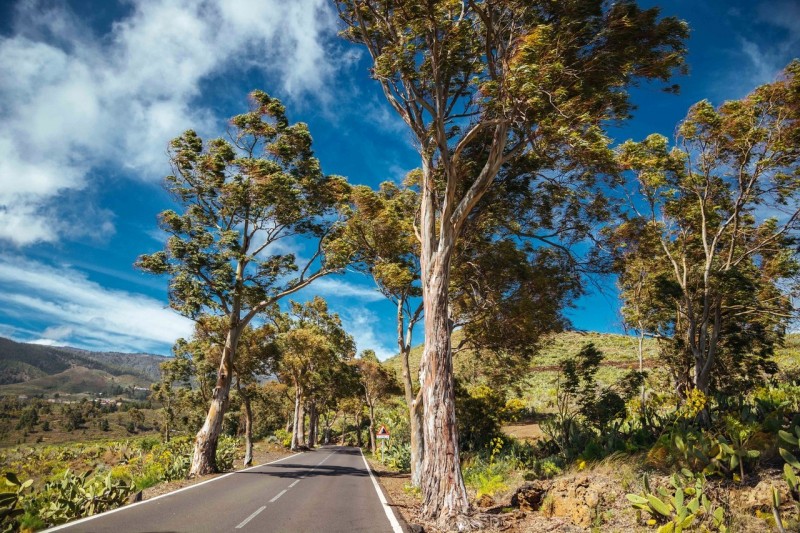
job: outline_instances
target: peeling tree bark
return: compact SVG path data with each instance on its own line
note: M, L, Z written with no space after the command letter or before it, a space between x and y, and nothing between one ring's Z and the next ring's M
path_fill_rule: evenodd
M225 413L229 403L229 397L233 371L232 356L235 351L239 337L238 328L232 328L228 333L222 355L216 384L213 391L209 409L204 423L196 437L194 451L188 477L192 477L217 472L216 455L217 444L221 431Z
M422 509L423 516L437 517L437 522L461 529L467 527L470 508L459 462L459 450L455 411L455 399L452 369L451 334L448 309L448 269L442 268L427 284L427 293L425 297L425 346L420 373L421 390L425 413L423 430L424 434L425 449L421 479L424 499Z

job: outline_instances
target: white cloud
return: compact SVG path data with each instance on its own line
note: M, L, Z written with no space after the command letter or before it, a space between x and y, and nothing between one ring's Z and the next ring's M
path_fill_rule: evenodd
M329 276L318 279L308 286L306 291L312 293L325 296L332 296L342 298L354 298L363 302L375 302L384 300L386 298L374 287L366 286L345 281L337 278L333 278Z
M379 360L383 361L397 353L396 340L389 335L382 335L378 333L382 318L377 314L365 308L349 307L340 313L345 330L354 337L359 352L368 349L374 350ZM392 315L383 316L383 321L392 320Z
M132 2L129 16L114 23L107 35L96 35L65 7L48 7L38 0L17 3L13 35L0 38L0 122L0 239L24 246L39 242L54 242L64 236L75 237L76 220L64 220L62 209L64 195L96 186L89 177L93 169L110 166L139 179L160 179L167 169L164 154L168 140L188 127L217 134L220 124L211 111L198 105L201 82L236 68L254 67L279 75L284 91L296 98L309 94L324 100L326 82L340 58L332 58L322 43L335 32L335 15L324 0L250 2L246 0L153 0ZM94 210L89 226L101 227L106 235L114 231L109 213ZM91 206L91 199L72 194L75 209Z
M29 260L2 258L0 265L0 306L18 310L25 309L29 316L38 316L51 325L38 334L38 343L63 343L93 349L125 351L153 351L165 353L178 337L189 337L192 331L192 322L164 306L161 302L140 294L104 288L88 279L79 271L69 268L58 269Z

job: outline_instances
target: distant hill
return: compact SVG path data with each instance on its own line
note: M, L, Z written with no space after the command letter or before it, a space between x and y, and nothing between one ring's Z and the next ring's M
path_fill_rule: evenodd
M96 393L114 394L127 387L148 387L160 379L160 365L166 358L157 355L108 352L95 352L68 347L47 346L17 342L0 337L0 394L11 394Z
M592 342L606 356L597 375L597 380L606 385L615 383L630 370L638 367L636 338L631 336L590 332L568 331L553 335L530 361L530 365L518 378L512 392L526 400L528 404L538 409L553 401L555 381L558 374L558 365L566 357L575 355L586 344ZM793 333L786 336L784 346L776 349L775 360L783 371L800 372L800 334ZM464 350L455 354L453 363L456 376L469 381L479 370L476 364L477 354L470 350ZM644 349L645 365L650 373L663 372L663 367L657 357L658 353L657 341L645 338ZM423 349L421 344L412 349L409 357L413 381L417 384L419 364ZM398 379L402 379L402 362L397 355L384 361L383 365L395 373ZM457 344L461 337L460 331L453 333L453 344ZM491 354L484 354L489 359Z

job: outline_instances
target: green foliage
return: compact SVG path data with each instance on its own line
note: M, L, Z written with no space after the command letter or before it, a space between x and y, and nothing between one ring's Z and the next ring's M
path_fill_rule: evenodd
M563 459L555 456L551 456L540 459L537 459L532 462L530 469L530 473L525 476L526 480L541 479L547 479L555 477L563 473Z
M229 470L233 468L237 453L238 440L234 437L225 435L219 438L216 456L216 461L218 469L222 471Z
M280 444L286 448L291 447L292 433L283 429L279 429L274 432L274 434Z
M704 492L705 486L705 477L701 474L696 475L687 470L673 474L670 478L671 487L660 487L655 491L651 490L648 476L644 475L644 494L627 494L626 497L635 509L648 513L653 521L663 524L658 528L659 533L679 533L686 530L704 526L714 531L727 532L723 507L714 507Z
M777 369L771 358L795 313L790 299L798 287L791 283L800 269L796 248L799 236L798 211L800 155L796 149L800 120L800 109L796 96L800 86L800 61L794 59L775 82L760 86L742 100L728 101L715 108L707 100L694 104L677 130L676 146L671 149L665 137L653 134L640 143L627 141L617 151L621 168L635 172L640 196L633 200L647 205L647 209L633 208L637 215L620 224L615 233L626 319L641 330L655 334L661 339L662 359L669 366L680 390L687 393L696 388L705 394L716 391L734 396L755 388ZM700 414L708 424L708 413L705 409Z
M121 480L114 480L109 472L106 476L91 476L91 470L81 475L77 475L67 470L60 477L45 483L42 491L38 493L32 506L38 508L40 518L51 525L59 524L101 512L121 506L125 503L129 495L135 491L135 487Z
M405 473L410 472L411 466L411 451L410 444L393 439L388 445L377 445L380 450L376 455L382 463L394 470Z
M565 458L571 459L591 444L596 435L605 435L613 438L608 443L611 452L616 445L612 440L616 438L619 422L626 413L625 399L611 387L603 387L598 384L596 376L605 356L590 342L583 346L576 356L567 358L562 361L556 383L556 415L542 424L542 429L557 447ZM634 395L635 389L627 392Z
M24 492L32 486L33 480L29 479L21 483L16 475L8 471L2 478L3 484L3 492L0 492L0 528L5 533L16 531L19 519L25 512L22 503Z
M478 385L467 388L457 381L456 386L456 415L460 447L466 451L477 451L489 445L493 439L501 435L500 428L503 421L502 416L506 401L504 391L484 385Z
M492 496L509 488L508 480L511 474L517 466L514 461L503 458L496 460L487 461L479 457L475 457L469 461L462 467L465 484L476 491L476 497L479 498L483 495Z

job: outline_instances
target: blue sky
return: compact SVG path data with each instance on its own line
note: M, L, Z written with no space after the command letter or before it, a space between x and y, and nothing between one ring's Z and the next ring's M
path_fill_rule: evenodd
M352 183L374 185L386 179L399 179L419 162L404 126L388 106L366 71L370 62L363 51L337 38L338 21L330 3L320 0L207 0L49 1L24 0L0 3L0 335L23 341L117 351L144 351L167 354L176 337L189 335L192 324L167 308L166 281L139 273L131 267L138 254L157 251L164 241L155 224L156 214L171 205L160 183L169 170L165 144L189 127L209 138L224 134L226 119L245 110L247 92L258 87L284 100L291 120L308 122L325 173L345 175ZM675 97L648 86L635 90L636 117L611 133L618 142L656 132L670 136L690 104L706 97L715 103L743 96L759 84L769 81L794 57L800 56L800 2L788 0L749 2L672 0L661 2L663 13L687 19L692 32L689 48L690 75L679 79L681 94ZM304 299L320 293L339 314L361 349L372 348L383 358L395 352L393 312L366 278L352 273L323 279L301 294ZM601 293L595 289L569 313L577 329L621 332L612 278Z

